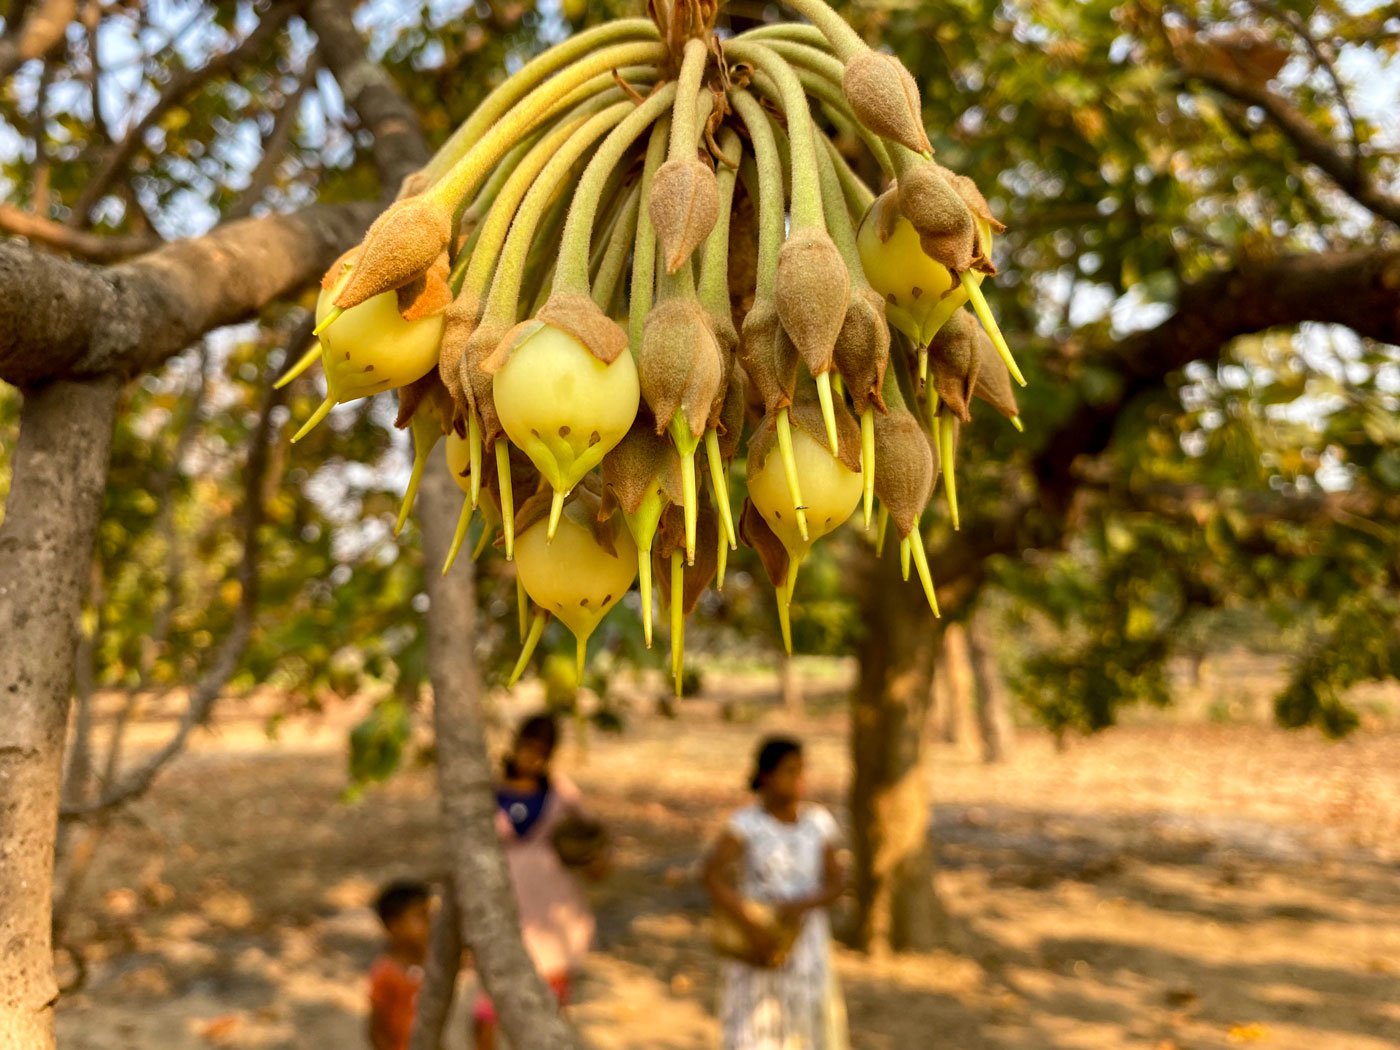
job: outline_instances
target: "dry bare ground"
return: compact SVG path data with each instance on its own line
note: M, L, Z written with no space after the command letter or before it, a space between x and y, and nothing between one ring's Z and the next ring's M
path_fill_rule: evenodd
M1382 729L1340 744L1261 727L1144 725L1116 730L1057 754L1043 736L1024 731L1012 763L989 770L968 749L939 743L930 764L949 949L929 958L876 961L840 953L857 1050L1216 1050L1251 1044L1273 1050L1379 1050L1400 1047L1400 733ZM70 929L90 965L86 986L60 1003L60 1034L66 1050L201 1050L210 1046L312 1050L363 1046L363 974L375 950L378 931L365 903L382 879L434 872L432 775L418 767L351 805L343 804L345 727L352 713L284 724L276 742L264 738L259 717L230 704L221 722L107 838ZM586 757L571 745L561 758L620 836L619 872L598 894L601 941L583 980L574 1017L598 1050L697 1050L715 1046L713 963L705 947L703 895L689 876L704 842L737 804L751 742L764 730L797 728L811 743L813 792L839 812L848 770L838 710L792 726L774 713L742 725L722 722L712 701L687 704L679 722L635 715L624 737L591 736Z

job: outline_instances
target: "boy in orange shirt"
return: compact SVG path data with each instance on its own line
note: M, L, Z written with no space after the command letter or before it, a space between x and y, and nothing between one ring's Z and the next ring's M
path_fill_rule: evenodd
M385 950L375 961L370 973L370 1004L369 1037L372 1050L407 1050L428 950L430 923L430 890L421 882L403 880L391 883L380 892L374 906L388 936Z

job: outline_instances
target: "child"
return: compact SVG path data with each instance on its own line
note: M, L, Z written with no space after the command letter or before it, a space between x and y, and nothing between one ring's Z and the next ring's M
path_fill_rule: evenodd
M388 936L385 950L376 960L370 972L370 1005L369 1038L373 1050L407 1050L428 948L430 925L430 893L427 886L417 881L400 880L391 883L380 892L374 906Z

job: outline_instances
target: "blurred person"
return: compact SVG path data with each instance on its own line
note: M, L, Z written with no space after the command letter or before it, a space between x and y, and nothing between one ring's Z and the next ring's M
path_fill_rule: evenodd
M587 817L578 788L569 779L550 770L558 739L558 726L552 717L543 713L527 719L519 726L496 788L498 833L501 837L518 906L524 945L538 973L553 991L562 1007L567 1005L572 977L591 944L596 924L578 876L599 878L607 864L601 826ZM483 990L472 1011L476 1050L495 1050L498 1020L493 1004Z
M723 1050L846 1050L848 1037L843 999L831 964L829 906L840 897L846 880L837 850L838 830L834 817L820 805L806 801L802 744L787 737L771 737L760 743L750 784L756 801L733 814L705 862L704 882L716 906L716 949L721 952L720 1013Z
M373 1050L407 1050L428 951L431 895L425 883L401 879L384 886L373 905L386 932L386 945L370 970L370 1001L369 1040Z

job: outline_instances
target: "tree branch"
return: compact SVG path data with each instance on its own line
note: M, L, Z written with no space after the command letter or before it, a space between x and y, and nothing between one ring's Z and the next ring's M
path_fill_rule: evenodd
M318 50L339 84L348 104L373 135L373 155L383 188L387 191L396 190L403 179L423 166L430 157L417 114L386 71L366 55L364 42L351 21L344 0L312 0L306 15L307 22L318 38Z
M156 101L104 158L101 166L84 188L73 208L73 223L78 226L86 222L91 211L106 193L143 143L145 134L169 110L183 101L210 80L257 56L267 42L276 37L297 7L295 3L277 3L263 16L255 28L238 44L210 58L204 65L192 70L182 70L173 76Z
M1263 84L1257 84L1233 73L1193 58L1190 48L1177 48L1177 58L1185 75L1227 96L1247 105L1258 107L1293 145L1302 159L1327 174L1337 186L1368 210L1393 224L1400 225L1400 199L1375 183L1361 165L1359 156L1348 157L1286 98Z
M252 635L260 587L258 564L261 551L259 532L265 516L266 476L276 429L273 423L273 409L285 399L285 391L268 385L251 443L243 476L245 493L240 522L244 548L235 574L241 592L233 621L211 664L191 692L179 726L168 742L138 767L122 776L115 784L109 784L101 797L92 803L62 808L59 815L67 820L105 814L132 801L149 790L159 773L183 751L193 730L206 723L215 704L241 660ZM310 339L311 320L302 324L290 340L291 356Z
M158 238L141 234L105 235L78 230L6 203L0 203L0 230L57 249L90 262L113 262L151 251L162 243Z
M1216 361L1234 337L1309 322L1344 325L1365 338L1400 344L1400 249L1342 253L1285 255L1265 260L1246 260L1183 287L1173 315L1153 328L1132 335L1089 357L1123 378L1115 393L1095 402L1081 401L1063 424L1049 433L1032 459L1030 471L1038 484L1000 504L995 518L975 520L954 535L930 559L939 570L939 601L949 615L974 596L991 557L1034 548L1053 548L1065 541L1070 504L1081 483L1080 460L1103 453L1130 405L1142 395L1162 389L1172 375L1193 361Z
M354 244L380 207L372 201L338 205L316 204L296 213L243 220L221 226L203 237L175 242L111 269L101 270L57 258L11 241L0 246L0 380L24 386L59 377L81 377L109 373L132 375L153 368L210 330L246 319L271 302L314 283L339 255Z
M77 0L45 0L26 15L18 25L0 37L0 80L6 79L25 62L45 55L62 41L67 27L77 13Z
M262 157L252 174L248 185L225 214L224 221L247 217L255 205L259 203L275 178L298 120L301 101L315 78L317 63L314 56L308 62L293 92L287 96L275 115L272 126L262 143Z

